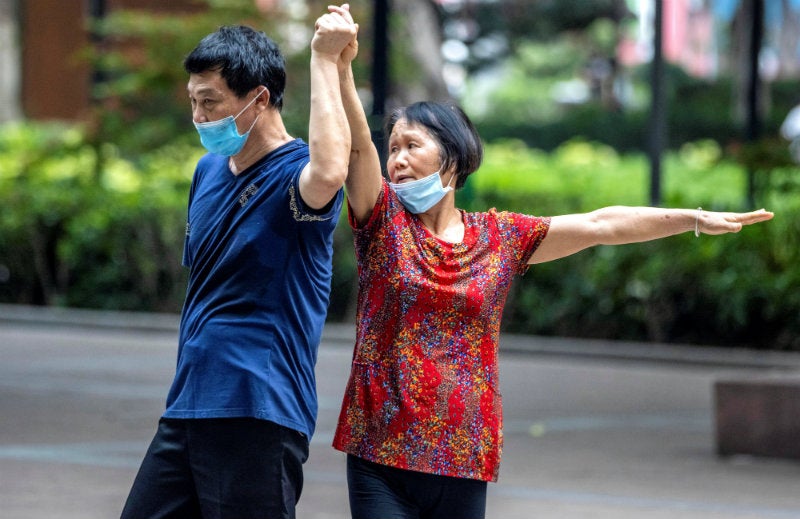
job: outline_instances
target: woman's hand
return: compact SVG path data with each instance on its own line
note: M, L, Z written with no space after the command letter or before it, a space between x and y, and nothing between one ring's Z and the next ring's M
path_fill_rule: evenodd
M762 209L755 211L744 213L716 212L704 211L698 208L696 218L695 234L699 235L700 233L714 235L740 231L744 225L749 225L773 219L774 213Z

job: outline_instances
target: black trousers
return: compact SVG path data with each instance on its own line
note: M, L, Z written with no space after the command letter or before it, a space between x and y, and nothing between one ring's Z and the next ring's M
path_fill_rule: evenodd
M247 418L174 420L162 418L136 477L122 513L122 519L222 519L295 518L295 506L301 494L303 483L302 465L308 457L309 441L303 434L268 421Z
M484 519L486 506L487 482L478 480L450 477L405 470L377 464L348 454L347 461L347 473L351 514L353 519Z

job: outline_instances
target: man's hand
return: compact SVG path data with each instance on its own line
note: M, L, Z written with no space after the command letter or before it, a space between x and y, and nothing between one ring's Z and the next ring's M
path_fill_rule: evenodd
M357 56L358 46L357 39L358 25L354 23L353 19L350 13L348 3L341 6L328 6L330 12L318 18L315 24L315 33L311 43L311 51L326 56L340 64L349 64Z

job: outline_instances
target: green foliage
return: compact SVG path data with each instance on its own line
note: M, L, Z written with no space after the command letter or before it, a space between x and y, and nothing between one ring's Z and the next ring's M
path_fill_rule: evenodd
M0 133L0 196L4 206L0 218L0 251L7 270L10 274L7 290L12 294L51 302L57 295L56 285L61 277L61 271L53 265L57 252L57 242L53 239L62 232L66 220L83 206L87 197L91 197L96 185L96 156L94 150L86 144L79 129L54 124L37 126L9 123Z
M606 145L577 140L570 141L550 153L527 147L520 141L510 140L487 145L485 161L480 170L469 182L473 184L475 204L471 206L476 210L494 205L504 209L536 214L557 214L588 210L586 203L605 205L614 204L634 204L641 200L646 162L644 157L632 156L624 160L614 149ZM585 200L586 193L592 193L591 200Z
M252 0L198 0L196 11L168 14L134 10L115 10L95 26L95 31L105 43L84 53L84 58L90 62L101 79L94 87L95 110L90 138L97 143L113 142L122 155L133 160L142 153L161 146L166 142L196 143L197 136L191 122L190 107L185 89L188 77L183 68L183 60L202 38L223 25L246 24L264 32L279 44L286 60L287 80L282 117L288 132L293 136L308 138L309 62L309 45L312 35L313 19L319 13L325 12L327 3L312 1L307 10L289 4L285 10L274 10L266 17ZM366 60L360 59L354 65L354 74L363 78ZM360 4L351 6L354 15L360 19L366 18L365 7ZM363 42L360 53L365 57L369 52L368 42Z
M531 41L520 43L515 55L502 65L485 73L477 75L463 104L477 122L489 124L496 122L507 126L530 126L531 121L541 124L556 120L564 114L566 108L553 101L551 95L560 83L580 75L582 68L588 60L588 52L575 41L565 35L555 41L544 43ZM485 89L491 93L484 94Z
M202 151L197 145L167 144L130 161L114 144L91 145L80 127L40 124L17 124L0 127L0 197L5 203L0 222L0 302L177 312L182 304L186 273L181 264L187 194L193 168ZM731 235L694 237L690 233L644 244L594 248L558 261L535 266L515 286L508 303L504 323L507 330L527 333L754 346L800 350L800 266L800 177L795 166L770 169L763 186L761 203L777 213L774 221ZM458 205L469 210L501 209L543 215L583 212L607 205L644 205L649 177L647 160L641 153L621 154L608 145L574 138L550 152L529 148L516 139L487 144L485 163L458 194ZM666 206L740 211L746 175L739 164L726 158L718 143L708 140L690 143L665 158L663 186ZM343 211L336 233L330 320L345 320L353 318L356 276L351 234Z
M307 136L308 63L309 21L304 19L299 22L280 15L265 17L251 0L199 0L196 12L169 14L132 10L115 10L95 26L95 30L106 44L86 51L85 56L102 79L95 86L93 94L96 101L95 129L90 136L98 142L114 142L125 156L134 157L143 152L176 140L191 144L196 140L185 86L188 78L183 68L183 60L202 38L223 25L246 24L265 32L279 44L286 57L288 69L284 118L288 130L294 135ZM302 45L298 45L291 38L302 37Z
M573 103L562 101L571 97L559 95L570 90L589 86L587 67L594 55L603 55L610 21L600 19L584 33L563 32L545 41L530 40L518 42L512 55L499 67L471 76L462 102L484 139L489 142L512 137L523 141L529 146L550 151L576 136L610 145L620 151L647 150L650 120L650 68L647 64L634 69L616 70L613 80L616 103L598 97L596 92L586 100ZM721 77L711 81L690 76L678 67L666 64L664 82L668 127L667 146L675 150L684 144L712 138L723 147L738 151L744 138L744 117L735 106L734 94L736 86L732 77ZM764 86L769 103L762 118L760 131L765 140L774 140L785 116L797 102L797 80L779 80Z
M544 1L534 2L528 1L502 2L500 10L507 25L508 33L514 38L528 38L540 40L545 40L565 31L583 29L589 27L599 19L608 18L619 18L620 14L617 0L570 0L567 9L564 3L555 1ZM497 17L496 10L493 15Z
M117 148L109 144L96 147L90 145L80 127L30 123L0 126L0 197L5 204L0 223L0 261L8 274L7 282L0 285L0 298L8 302L122 309L176 310L180 308L182 269L179 265L185 225L185 197L190 181L193 161L199 158L199 149L170 144L149 154L135 164L121 157Z
M222 24L247 23L276 38L286 56L289 73L283 118L291 135L307 136L308 44L313 13L324 11L324 4L315 2L309 10L266 19L249 0L198 0L198 11L180 16L117 10L96 29L105 39L104 53L86 53L103 80L95 85L96 119L85 127L50 124L17 124L0 127L0 301L128 310L178 311L182 303L186 273L181 264L187 194L194 164L202 152L190 122L182 60L201 38ZM774 221L731 235L695 238L691 233L644 244L590 249L559 261L536 266L513 287L503 324L510 332L737 345L800 350L800 195L798 169L786 160L785 143L774 138L775 130L796 100L796 84L771 84L773 109L764 119L765 139L741 146L740 130L732 120L732 81L702 82L670 68L668 75L670 150L664 158L664 206L742 211L750 169L756 172L758 202L777 213ZM598 20L585 35L561 33L562 28L589 27L600 9L610 16L613 2L583 2L558 10L563 20L540 15L554 2L543 2L534 13L526 3L505 5L508 25L536 29L537 41L513 40L514 57L503 70L491 72L500 87L491 93L475 86L464 103L487 143L484 166L458 194L459 205L469 210L501 209L544 215L584 212L606 205L646 205L650 170L644 152L648 127L647 68L634 71L629 77L635 103L621 110L610 110L597 102L575 105L554 103L550 94L585 73L585 65L594 53L607 53L615 37L609 20ZM353 318L356 276L351 234L343 212L336 233L330 320ZM417 76L404 48L395 45L392 64L395 77ZM368 64L369 38L363 38L358 68ZM352 5L358 19L366 19L365 2Z
M800 273L800 201L800 171L794 166L771 171L763 203L777 214L775 220L732 235L694 237L691 233L647 243L613 247L597 247L554 262L534 266L522 280L516 283L506 310L504 329L515 332L620 339L750 346L763 348L800 349L800 297L795 289ZM517 140L487 145L485 165L472 179L470 197L459 202L474 211L492 207L535 214L548 215L590 211L605 205L646 205L647 162L642 155L619 155L606 145L574 140L549 153L527 148ZM666 157L664 171L665 206L741 211L746 173L738 164L726 159L717 143L710 140L687 144Z

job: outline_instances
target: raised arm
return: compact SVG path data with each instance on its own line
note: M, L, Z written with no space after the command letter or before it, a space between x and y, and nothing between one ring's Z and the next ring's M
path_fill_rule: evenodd
M561 258L596 245L616 245L648 241L673 235L688 231L713 235L737 232L744 226L768 220L773 217L773 213L763 210L745 213L714 212L697 209L671 209L648 207L633 207L611 206L588 213L567 215L552 217L550 228L547 235L528 263L541 263Z
M309 139L310 163L301 174L299 185L301 198L310 208L319 209L327 205L343 185L347 175L348 161L350 150L350 132L343 106L339 84L338 62L342 51L355 37L356 28L336 13L328 13L318 19L315 26L315 33L311 43L310 78L311 97L310 102Z
M352 69L352 62L356 57L358 49L358 42L355 36L350 43L342 52L339 63L339 76L342 101L350 129L351 143L350 156L346 188L351 213L357 222L362 223L368 218L380 194L381 186L381 167L379 155L372 140L367 118L357 92ZM331 12L336 12L353 24L347 3L341 7L331 7ZM357 34L357 24L354 24Z

